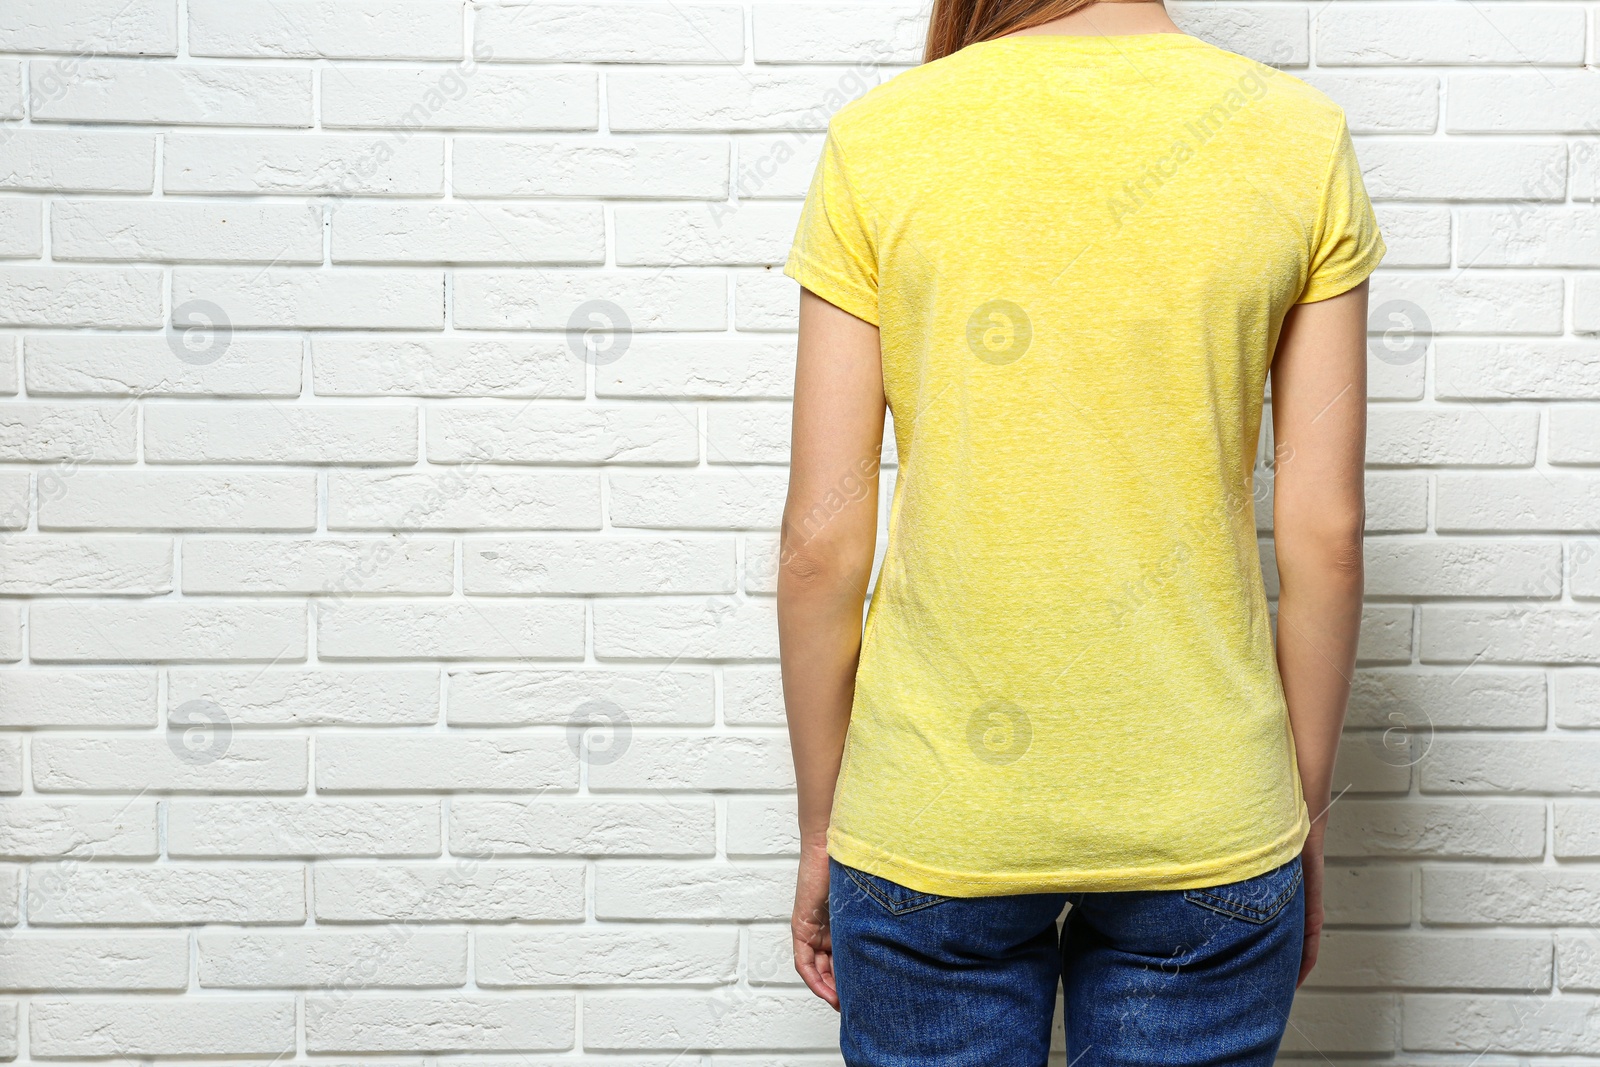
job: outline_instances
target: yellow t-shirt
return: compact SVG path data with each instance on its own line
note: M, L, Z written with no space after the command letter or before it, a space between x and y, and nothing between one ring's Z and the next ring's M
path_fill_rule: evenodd
M1295 78L1185 34L1103 37L1034 35L981 42L884 83L834 115L784 272L829 302L880 327L883 376L898 452L886 557L868 610L848 738L829 831L830 855L920 891L954 896L1199 887L1253 877L1295 857L1308 830L1259 564L1251 481L1267 372L1288 307L1337 295L1364 280L1385 253L1339 106Z

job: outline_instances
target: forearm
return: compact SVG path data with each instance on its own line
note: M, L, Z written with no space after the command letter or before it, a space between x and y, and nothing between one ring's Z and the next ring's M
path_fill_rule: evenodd
M778 617L784 698L797 785L800 830L803 844L820 845L825 841L853 700L855 673L861 645L862 615L866 576L842 567L831 571L804 560L790 560L779 570Z
M1289 712L1303 794L1311 816L1313 833L1322 833L1331 801L1333 771L1353 674L1359 635L1363 581L1359 537L1340 551L1301 551L1279 549L1280 587L1277 656Z

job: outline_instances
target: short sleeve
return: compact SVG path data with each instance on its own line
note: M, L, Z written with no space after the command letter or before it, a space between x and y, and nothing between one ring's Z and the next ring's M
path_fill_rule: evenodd
M830 125L801 215L784 273L830 303L876 326L879 322L877 292L878 273L870 223L853 182L838 137Z
M1316 228L1316 242L1313 248L1305 287L1297 303L1307 303L1328 299L1354 288L1374 270L1386 251L1364 184L1346 122L1341 114L1328 171L1323 187Z

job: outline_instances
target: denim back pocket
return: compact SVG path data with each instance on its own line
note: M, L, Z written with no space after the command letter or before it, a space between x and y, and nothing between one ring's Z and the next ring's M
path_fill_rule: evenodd
M1228 884L1183 890L1185 899L1194 904L1252 923L1263 924L1274 919L1293 898L1302 881L1303 873L1301 859L1297 857L1273 870L1251 878Z
M854 884L866 895L870 897L892 914L902 915L946 901L948 897L914 890L889 880L841 863L839 865Z

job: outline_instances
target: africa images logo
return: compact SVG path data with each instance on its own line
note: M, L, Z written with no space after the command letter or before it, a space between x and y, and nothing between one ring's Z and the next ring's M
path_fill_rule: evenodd
M1196 116L1182 120L1178 133L1168 150L1145 167L1143 173L1122 183L1108 198L1108 207L1113 221L1118 228L1150 202L1158 189L1174 176L1201 148L1215 137L1236 114L1267 94L1269 86L1259 70L1252 68L1239 78L1209 107Z

